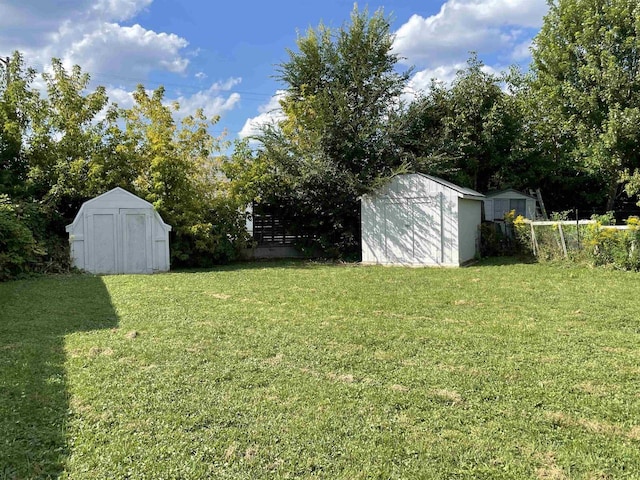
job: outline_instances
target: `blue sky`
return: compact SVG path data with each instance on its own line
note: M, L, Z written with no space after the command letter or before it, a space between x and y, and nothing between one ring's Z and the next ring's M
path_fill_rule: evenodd
M350 0L297 1L291 0L253 1L85 0L0 0L0 56L7 56L15 50L21 50L30 64L41 70L47 68L52 57L61 58L66 66L78 64L91 75L94 83L107 86L111 100L122 106L131 106L131 93L139 82L150 90L162 84L166 87L168 101L178 100L183 114L202 107L208 115L221 115L221 121L211 130L217 134L226 129L228 139L249 135L262 123L277 118L277 91L283 87L274 77L277 65L287 59L286 48L295 49L296 35L321 23L338 28L347 22L354 5ZM545 0L398 0L359 2L358 6L372 12L381 7L392 19L392 31L396 34L395 51L405 59L398 68L415 67L410 89L415 92L425 88L433 77L449 82L473 50L490 70L499 71L516 62L526 68L530 60L529 44L539 29L548 7Z

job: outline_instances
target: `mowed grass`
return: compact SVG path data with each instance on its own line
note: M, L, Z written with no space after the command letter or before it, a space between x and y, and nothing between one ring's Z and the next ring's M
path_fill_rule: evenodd
M463 269L414 269L275 262L235 266L212 271L140 276L68 276L0 284L0 478L138 479L383 478L430 478L597 479L640 478L640 274L542 265L486 264Z

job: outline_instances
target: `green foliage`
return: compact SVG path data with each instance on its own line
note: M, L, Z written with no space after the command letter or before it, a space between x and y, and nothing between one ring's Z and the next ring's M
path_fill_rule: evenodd
M104 86L87 93L90 77L76 65L68 72L57 58L52 60L52 72L43 74L47 95L43 98L32 85L36 72L25 68L20 54L16 53L8 66L11 82L0 87L0 192L20 200L21 221L7 220L6 228L18 229L24 252L11 251L12 275L19 269L33 269L32 252L25 236L29 231L39 247L48 252L37 269L48 271L65 271L69 268L67 237L63 227L72 220L83 202L118 185L150 201L172 227L172 260L175 266L186 265L193 266L227 262L235 257L245 240L244 209L240 198L232 193L219 174L218 161L215 156L226 145L221 138L214 138L208 130L218 119L208 120L200 110L176 123L173 116L179 105L166 106L162 86L149 95L141 85L134 93L135 106L127 110L109 103Z
M0 281L4 281L34 270L35 266L40 262L45 252L35 239L31 231L19 214L19 206L12 203L7 195L0 194Z
M313 231L321 246L328 255L347 255L356 253L360 244L358 197L370 190L376 179L390 175L403 162L395 150L386 121L398 106L397 100L408 80L408 72L399 75L395 69L398 59L391 50L393 42L389 21L380 10L370 17L367 11L360 12L355 7L349 24L334 30L322 25L297 38L297 51L288 50L289 60L279 66L279 79L287 86L281 104L285 117L278 125L265 128L259 137L262 147L252 160L249 174L242 177L240 189L250 188L262 201L283 206L283 210L291 214L287 222L300 229Z
M243 212L244 206L240 197L231 193L228 186L218 177L219 161L213 156L225 145L222 138L216 138L210 135L208 128L218 122L218 118L208 120L201 110L183 118L179 125L175 122L172 109L178 109L177 104L171 107L164 104L164 88L158 88L150 96L141 84L134 94L135 106L120 113L125 120L125 129L123 133L115 131L120 139L115 149L137 166L135 170L136 176L131 182L135 192L153 203L165 221L174 227L171 234L171 257L173 266L209 266L234 260L246 241L246 231Z
M94 92L86 93L90 78L77 64L68 72L59 59L52 59L52 73L43 73L47 91L47 98L34 98L29 106L30 125L26 154L29 159L29 179L37 195L41 195L44 201L67 218L72 218L82 201L96 193L89 190L91 165L102 146L103 124L95 122L97 114L108 105L108 98L104 87L98 87Z
M443 176L457 183L481 191L513 185L517 179L511 174L522 125L519 108L515 98L502 91L501 84L504 78L486 72L483 64L474 53L469 60L465 69L459 71L450 88L434 82L428 92L411 103L398 120L396 142L404 150L409 162L416 170Z
M623 230L605 227L610 224L611 217L606 217L598 219L596 223L589 226L585 240L585 250L589 261L595 266L606 266L622 270L640 271L640 229L637 217L631 217L626 221L628 229Z
M623 270L640 271L640 230L638 217L630 217L626 222L627 228L616 228L613 211L602 215L595 215L591 218L595 223L581 224L562 224L562 232L567 251L568 260L573 262ZM536 258L542 262L566 261L558 224L551 225L538 225L534 226ZM514 224L518 241L529 249L533 249L530 225L519 218ZM567 219L567 212L561 212L552 215L554 221L562 221Z
M459 71L449 92L450 111L443 121L445 129L444 152L454 160L454 167L457 172L455 180L460 184L469 186L480 191L487 191L491 188L500 188L505 186L502 176L508 173L511 161L511 153L516 143L520 127L519 116L512 98L500 89L502 79L483 70L484 65L474 55L469 59L466 70Z
M35 71L26 68L22 57L17 51L11 59L8 65L1 69L0 82L0 193L4 192L14 197L22 197L26 195L26 184L29 168L23 145L23 139L30 124L29 107L36 95L31 89L30 85L35 77ZM9 75L10 81L7 85L7 75Z
M638 171L637 145L640 138L640 74L640 7L636 0L615 0L604 2L593 0L563 0L550 2L550 8L540 32L535 39L532 69L535 76L533 83L533 97L546 122L537 124L562 133L568 140L560 143L569 146L564 153L579 168L596 173L606 186L607 205L610 210L620 190L619 185L628 180L628 176ZM637 193L634 184L628 184L630 194Z

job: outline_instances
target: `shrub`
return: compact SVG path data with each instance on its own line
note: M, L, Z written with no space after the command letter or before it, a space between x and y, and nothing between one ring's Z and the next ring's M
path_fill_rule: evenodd
M612 224L612 215L594 218L597 222L589 226L585 243L586 254L591 263L596 266L610 266L618 269L640 271L640 227L638 217L630 217L627 221L628 229L622 230L604 227Z
M191 219L183 219L175 225L171 241L171 256L172 266L179 267L210 267L214 265L227 263L238 258L240 250L246 246L249 239L246 229L244 209L237 201L226 195L221 195L209 200L209 206Z
M4 281L35 270L46 252L44 248L36 241L32 232L19 214L20 209L19 205L13 204L7 195L0 195L0 281Z

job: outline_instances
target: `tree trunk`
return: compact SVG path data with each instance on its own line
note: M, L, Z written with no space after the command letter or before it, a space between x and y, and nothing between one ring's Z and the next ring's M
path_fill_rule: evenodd
M613 179L615 180L610 180L609 186L607 190L607 194L606 211L608 212L614 210L615 204L617 197L619 185L617 179Z

